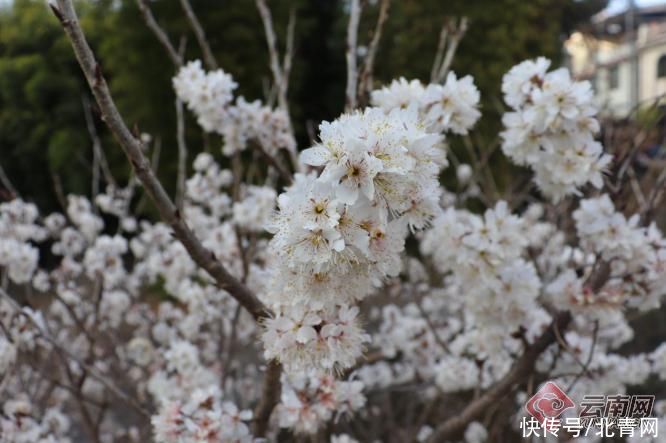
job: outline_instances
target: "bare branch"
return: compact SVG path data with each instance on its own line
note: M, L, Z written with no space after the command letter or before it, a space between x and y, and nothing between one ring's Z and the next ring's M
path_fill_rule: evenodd
M185 135L185 121L183 109L183 103L177 96L175 104L176 108L177 126L178 165L177 176L176 203L177 207L182 210L184 201L186 176L187 170L186 166L187 164L188 152ZM182 61L186 43L186 39L183 37L180 44L179 55Z
M18 197L19 195L16 189L11 182L5 172L1 165L0 166L0 182L5 188L8 191L14 196Z
M436 53L431 71L431 75L430 79L431 83L435 83L437 79L438 73L442 63L443 59L449 32L450 24L448 20L442 27L439 38L438 45Z
M177 67L181 67L183 58L176 50L165 31L162 29L156 21L148 4L148 0L136 0L136 2L147 26L151 30L165 50L172 62Z
M182 101L177 97L175 103L176 112L178 157L177 170L176 195L176 206L182 211L185 191L186 167L188 152L185 136L185 122ZM177 70L181 67L184 59L184 54L186 42L185 36L181 38L178 52L174 47L165 31L157 24L148 5L147 0L136 0L144 18L146 24L156 37L163 47Z
M202 51L205 64L209 69L213 70L218 68L217 62L213 54L206 37L203 28L200 23L190 4L189 0L180 0L182 8L185 13L199 45Z
M67 200L63 188L61 179L59 174L55 172L51 171L51 180L52 178L54 192L58 201L64 212L68 211L67 210Z
M256 4L263 22L269 54L270 66L271 70L277 90L278 105L282 110L288 111L286 96L286 85L282 68L279 61L279 56L277 46L277 40L273 26L273 22L270 10L264 0L256 0Z
M361 13L361 5L360 0L351 0L350 5L350 16L347 31L347 46L346 51L347 73L346 98L346 110L350 111L357 107L357 82L358 78L357 57L357 49L358 31Z
M185 192L186 170L187 154L188 152L185 137L185 122L183 112L183 102L177 97L175 101L177 122L177 135L178 157L177 179L176 194L176 206L182 210L183 206Z
M261 301L244 285L231 275L227 270L215 257L211 251L204 247L184 221L176 207L156 177L142 151L142 143L129 130L117 109L97 61L85 38L74 9L70 0L57 0L58 7L50 4L69 38L79 63L98 104L103 119L120 145L147 193L156 206L164 222L168 223L174 231L175 237L179 239L195 262L213 277L218 286L228 291L256 320L264 317L269 313Z
M286 96L288 89L291 70L294 53L295 30L296 18L295 10L293 7L290 11L289 20L287 28L287 32L286 47L282 65L283 69L282 76L283 86Z
M436 80L440 83L444 81L447 75L456 52L459 44L467 30L468 26L468 21L466 17L462 17L458 25L453 25L453 27L445 56L440 67Z
M96 129L93 117L92 108L89 98L83 94L82 99L84 113L87 129L91 138L92 142L93 153L95 157L99 162L99 166L106 182L116 188L118 187L116 182L110 170L107 159L102 148L101 139L100 139Z
M361 97L365 97L372 91L373 85L373 76L375 60L384 25L387 20L390 6L390 0L382 0L380 7L379 14L374 32L369 46L367 55L364 61L363 68L360 77L358 89L358 95Z
M261 145L257 143L257 149L266 160L270 166L272 166L277 172L280 177L289 185L293 183L293 177L289 170L284 166L280 160L277 155L272 155L265 151Z
M430 317L426 311L423 307L420 300L416 300L415 304L419 311L421 315L424 319L434 338L436 342L443 350L448 352L449 350L448 346L444 340L440 336L435 326Z
M276 35L274 29L272 16L269 8L265 0L256 0L256 5L261 17L266 37L267 46L269 53L269 61L270 67L273 77L275 91L277 95L278 107L286 112L290 135L294 135L288 104L288 95L289 77L291 70L294 50L295 26L296 19L294 8L290 12L289 23L288 23L286 48L282 65L280 63ZM300 167L297 157L296 152L290 149L289 152L291 162L294 170L298 171Z

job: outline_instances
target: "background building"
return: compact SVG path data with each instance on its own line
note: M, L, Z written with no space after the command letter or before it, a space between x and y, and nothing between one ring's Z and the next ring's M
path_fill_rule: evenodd
M612 15L601 13L593 17L589 23L578 28L565 43L570 68L577 78L590 80L593 84L604 113L609 116L624 117L639 105L645 105L666 103L666 1L664 4L641 8L632 5L624 12Z

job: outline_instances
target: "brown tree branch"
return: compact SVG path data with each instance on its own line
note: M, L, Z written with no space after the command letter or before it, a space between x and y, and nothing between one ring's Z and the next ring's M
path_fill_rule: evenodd
M141 141L130 132L116 107L104 78L99 64L85 38L74 9L70 0L57 0L57 6L50 4L54 13L61 23L71 43L78 61L99 106L102 118L120 145L147 193L156 206L164 222L170 225L174 232L175 237L179 239L193 260L213 277L219 287L229 292L256 320L268 316L268 311L261 301L244 285L231 275L228 271L215 257L211 251L204 247L184 221L176 207L153 172L148 161L143 154Z

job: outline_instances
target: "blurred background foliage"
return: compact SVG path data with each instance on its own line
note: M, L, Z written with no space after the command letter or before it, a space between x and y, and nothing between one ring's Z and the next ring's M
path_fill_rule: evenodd
M58 209L54 183L59 182L65 193L89 194L92 152L92 143L85 123L83 102L88 91L64 34L43 0L15 0L0 10L0 163L22 196L36 202L44 211ZM467 16L470 24L452 66L457 75L471 74L482 93L484 117L474 134L481 145L496 139L502 110L500 91L501 77L514 63L543 54L558 64L562 58L562 42L569 30L606 6L606 0L393 0L374 69L377 86L400 76L428 81L441 29L448 17ZM77 7L88 38L97 53L119 107L128 122L162 142L159 172L169 190L173 192L177 156L174 94L170 84L175 69L150 31L146 28L134 0L80 1ZM344 52L348 4L341 0L269 1L281 50L283 46L290 9L294 8L296 16L295 56L290 85L290 105L301 149L309 143L309 136L320 121L333 119L343 110L345 77ZM221 67L232 74L239 84L238 93L249 99L265 99L271 81L264 31L253 0L191 0ZM157 0L149 2L156 18L175 43L184 38L187 59L201 58L199 48L177 0ZM114 175L124 183L130 174L126 162L97 118L96 125ZM187 138L191 156L204 149L219 153L220 138L203 135L190 114L187 115ZM376 1L366 1L359 37L361 45L369 42L379 9Z

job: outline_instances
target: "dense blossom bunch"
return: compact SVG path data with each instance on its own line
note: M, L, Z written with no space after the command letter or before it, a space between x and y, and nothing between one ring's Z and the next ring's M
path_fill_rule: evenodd
M250 433L246 422L252 419L252 412L248 410L239 411L235 404L228 402L220 403L220 391L216 388L195 390L183 405L179 402L168 403L163 406L159 414L153 417L152 421L155 431L155 439L160 442L173 443L202 441L209 442L225 442L250 443L254 440Z
M181 244L172 237L170 228L161 223L136 222L128 211L132 190L109 188L95 199L99 210L118 219L118 227L129 226L122 221L134 220L135 229L106 234L104 219L86 197L68 196L67 217L57 213L42 217L33 204L17 199L0 205L0 250L6 251L0 269L12 284L28 287L42 309L25 308L20 312L0 297L0 320L3 333L0 337L0 368L5 398L0 433L2 441L31 442L70 441L71 423L61 408L73 401L66 390L55 390L49 401L61 407L43 409L20 395L24 390L20 380L35 377L42 369L25 365L24 356L48 351L52 343L58 343L72 355L95 359L96 369L102 373L123 372L127 382L135 384L137 396L152 399L159 412L153 417L156 441L197 441L208 437L213 441L252 441L246 422L252 418L248 411L240 411L219 387L220 374L239 369L233 365L221 368L215 364L221 352L217 334L235 335L238 340L252 343L256 327L243 314L233 320L237 305L225 291L210 283L210 278L197 268ZM234 232L236 223L242 223L250 231L259 229L270 216L276 194L271 188L242 187L237 210L225 190L231 185L230 172L219 167L210 155L202 154L195 159L195 175L190 179L183 212L207 246L235 272L241 272L240 250ZM104 384L73 362L68 365L72 377L80 381L83 394L89 401L102 402L106 396ZM100 425L108 440L142 441L137 430L130 426L117 431L113 420L107 419ZM47 270L38 268L39 248L50 252L57 265ZM259 274L263 272L256 263L248 268L248 284L258 291ZM164 293L169 298L156 304L144 295L151 287ZM124 340L109 348L103 345L107 338ZM31 250L29 262L17 251ZM91 341L92 334L99 334L98 343ZM11 376L16 367L20 379ZM264 242L255 246L260 250L266 247ZM245 389L249 395L255 395L253 389ZM39 298L53 297L52 303ZM250 370L248 377L252 379L257 376Z
M473 82L472 76L468 76L458 79L454 72L449 72L444 85L433 83L425 86L418 80L407 81L404 77L394 81L388 86L372 92L372 103L388 112L396 108L403 109L413 107L417 109L423 122L431 132L451 132L457 134L467 134L470 128L474 125L481 115L478 109L480 94Z
M502 85L505 101L513 110L504 114L503 121L506 128L502 135L504 153L517 164L530 166L535 171L535 181L545 195L556 201L568 194L577 193L579 188L590 182L598 189L603 186L602 174L610 162L611 156L604 154L601 144L593 139L594 135L599 129L590 82L572 80L568 70L563 68L547 73L551 61L541 57L535 60L525 61L515 66L504 76Z
M36 414L38 406L31 403L27 395L23 394L4 402L0 417L0 435L3 441L18 443L68 443L72 441L68 436L70 430L71 422L67 415L57 408L47 407L39 418Z
M449 208L434 223L433 229L427 232L421 244L423 254L432 255L435 264L441 272L453 271L451 284L465 289L464 307L466 314L466 328L485 336L486 346L491 347L502 336L497 329L506 330L506 324L526 327L530 315L537 310L536 299L539 294L541 283L534 264L524 258L530 241L525 220L509 213L506 202L498 202L494 209L488 209L482 217L465 211Z
M15 283L19 284L29 282L37 268L39 254L37 248L31 245L29 241L41 241L46 237L47 233L45 229L34 225L39 214L36 206L32 204L24 204L20 201L15 200L10 202L0 204L0 267L5 267L9 278Z
M629 307L644 310L658 308L665 291L666 275L666 241L658 228L653 223L648 227L640 226L640 216L635 215L628 219L621 213L616 211L610 198L606 193L599 197L582 200L579 208L573 214L580 243L582 255L581 265L586 271L580 276L571 269L567 269L549 286L548 290L563 308L575 310L584 310L592 315L601 313L605 310ZM587 280L595 268L591 265L598 261L608 268L608 278L606 283L596 291L591 288Z
M295 429L296 433L314 434L323 425L332 419L358 410L366 404L366 398L362 393L363 383L356 381L346 381L336 380L332 375L317 375L312 373L289 378L283 377L283 389L281 395L281 400L276 409L277 416L280 427Z
M238 86L231 76L221 70L206 73L203 69L200 60L187 63L173 80L173 84L177 95L196 116L199 124L208 132L220 132L229 118L229 108L233 99L233 91Z
M233 105L233 92L237 86L230 74L219 69L211 72L204 71L199 60L187 63L172 80L177 95L197 117L197 121L205 131L224 135L223 153L229 156L246 149L249 143L257 143L260 148L271 154L281 148L293 151L295 147L295 141L291 132L290 123L287 115L283 110L270 108L262 105L260 101L247 102L241 95Z
M441 136L427 130L415 108L388 110L373 108L343 116L331 123L323 123L320 128L320 143L302 152L301 162L322 169L320 174L298 175L294 184L278 199L279 211L271 227L275 234L271 242L271 249L277 257L276 273L266 298L278 315L267 321L264 337L267 357L278 358L294 371L313 365L328 369L351 366L362 351L362 345L367 339L358 325L357 309L347 306L362 299L388 277L397 276L401 269L401 255L408 230L424 229L438 213L440 190L437 178L441 167L446 165Z

